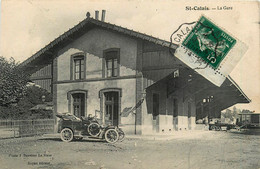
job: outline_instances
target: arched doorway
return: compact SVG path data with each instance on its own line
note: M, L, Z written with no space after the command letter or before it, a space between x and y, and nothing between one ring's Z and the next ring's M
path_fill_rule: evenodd
M120 124L120 120L121 100L122 92L121 94L121 89L115 88L111 88L109 89L105 89L101 90L99 94L100 98L100 109L102 113L101 118L102 116L102 123L105 124L111 124L115 126L117 126Z
M111 92L105 92L104 95L104 107L105 121L106 123L110 123L115 126L118 126L119 122L119 96L118 92L113 92L113 91Z
M87 97L88 91L86 90L81 90L77 89L79 90L74 90L70 91L67 93L68 105L68 109L69 113L73 114L78 117L85 116L87 115L87 111L86 113L87 107Z
M83 93L76 93L72 94L73 101L72 106L72 113L76 116L78 117L85 116L85 98Z

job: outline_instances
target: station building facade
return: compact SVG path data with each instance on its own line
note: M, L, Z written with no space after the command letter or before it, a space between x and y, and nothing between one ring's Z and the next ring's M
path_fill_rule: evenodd
M208 117L220 117L220 111L237 103L247 103L251 101L248 98L234 81L229 76L220 88L216 86L190 68L174 56L173 53L177 46L166 41L115 25L88 17L26 60L21 64L22 68L31 74L32 81L49 91L53 94L54 114L67 112L79 116L96 115L102 124L109 124L118 125L123 128L126 133L135 134L169 133L181 130L192 130L196 129L196 120Z

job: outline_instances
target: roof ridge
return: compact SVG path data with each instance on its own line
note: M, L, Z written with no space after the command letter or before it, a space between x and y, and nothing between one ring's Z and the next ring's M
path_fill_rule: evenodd
M177 45L171 43L171 42L154 37L151 35L147 35L147 34L132 30L129 29L121 26L116 25L111 23L98 20L91 17L89 18L85 18L85 19L81 21L76 25L57 37L43 48L41 49L30 57L28 58L19 65L21 67L26 65L38 57L52 48L56 45L61 42L68 37L74 33L78 31L88 23L92 23L98 26L100 26L109 29L125 34L129 36L134 36L132 37L143 39L162 46L171 48L176 49L177 47Z

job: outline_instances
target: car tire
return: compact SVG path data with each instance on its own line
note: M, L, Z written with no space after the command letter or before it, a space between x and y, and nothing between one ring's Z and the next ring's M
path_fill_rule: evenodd
M216 126L216 129L214 130L219 131L221 130L221 127L220 126Z
M210 130L215 130L215 126L213 125L211 125L210 128Z
M108 129L105 133L105 139L108 143L112 143L112 144L117 142L119 138L119 136L118 132L114 129Z
M62 129L62 130L60 134L61 134L61 140L65 142L69 142L73 140L74 135L73 131L69 128L66 128Z

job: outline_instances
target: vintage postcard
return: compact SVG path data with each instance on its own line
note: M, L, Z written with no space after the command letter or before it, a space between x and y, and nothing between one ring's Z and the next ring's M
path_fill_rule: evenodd
M108 0L1 0L0 10L0 169L158 169L260 169L260 51L259 47L260 3L256 1L192 0L186 1L168 0L164 1L142 0Z

